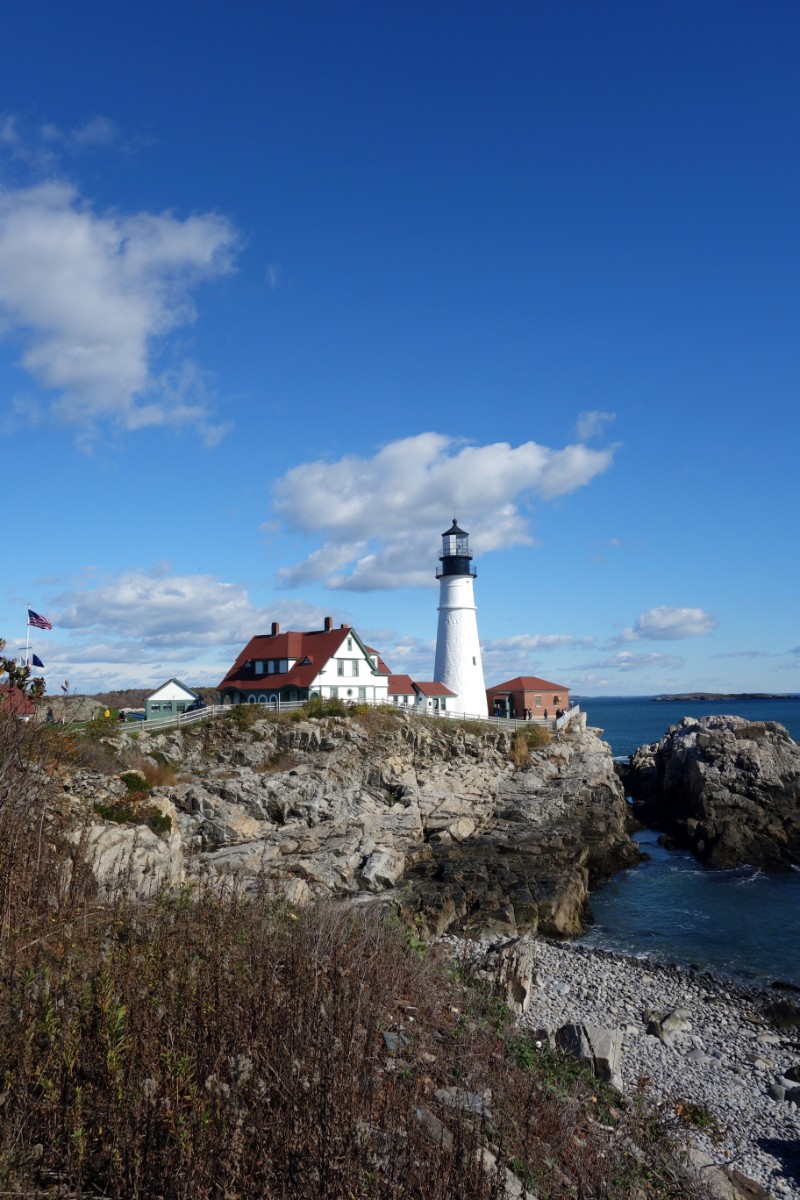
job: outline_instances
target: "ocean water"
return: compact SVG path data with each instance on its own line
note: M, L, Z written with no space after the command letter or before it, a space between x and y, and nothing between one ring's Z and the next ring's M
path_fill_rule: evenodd
M650 860L622 872L593 892L589 902L595 922L584 937L587 944L692 966L762 983L780 980L800 985L800 870L774 876L746 866L733 871L708 871L687 852L666 850L657 843L658 833L648 830L636 835L642 849L651 856ZM800 699L687 703L654 701L644 697L587 699L579 701L591 725L601 727L616 756L627 756L640 744L657 740L672 725L684 717L726 712L753 720L775 720L784 725L795 740L800 741Z

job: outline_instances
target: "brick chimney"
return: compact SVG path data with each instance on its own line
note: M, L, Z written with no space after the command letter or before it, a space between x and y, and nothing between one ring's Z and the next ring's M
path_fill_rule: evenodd
M280 626L278 622L272 622L272 636L277 637L280 632Z
M332 617L326 616L324 619L324 631L328 632L332 630L333 624Z

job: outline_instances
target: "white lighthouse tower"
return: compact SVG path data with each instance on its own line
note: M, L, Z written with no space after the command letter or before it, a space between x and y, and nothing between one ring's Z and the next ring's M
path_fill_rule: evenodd
M434 680L443 684L457 695L451 710L478 716L487 716L487 701L478 634L473 582L477 573L471 561L468 533L459 527L454 516L452 527L442 534L442 551L436 576L440 581L439 613L434 673Z

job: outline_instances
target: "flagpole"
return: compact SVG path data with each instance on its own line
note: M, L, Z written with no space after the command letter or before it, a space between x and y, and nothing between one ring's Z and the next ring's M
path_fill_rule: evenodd
M29 617L30 609L30 605L28 605L26 611L27 616L26 623L26 634L25 657L25 661L24 665L28 667L29 645L29 638L30 622Z

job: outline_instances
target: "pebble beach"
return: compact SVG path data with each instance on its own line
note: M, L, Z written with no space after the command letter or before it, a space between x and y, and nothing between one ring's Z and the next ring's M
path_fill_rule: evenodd
M724 1133L716 1144L697 1129L690 1132L694 1143L719 1163L729 1164L777 1197L800 1200L800 1106L785 1096L800 1085L783 1074L800 1066L800 1027L781 1031L762 1016L767 1006L782 998L793 998L782 991L744 986L730 979L568 943L532 938L526 940L536 957L535 982L530 1007L521 1023L529 1029L553 1030L571 1021L623 1031L621 1073L625 1092L632 1092L641 1077L649 1080L650 1095L658 1101L681 1101L706 1106ZM672 1014L665 1038L646 1032L654 1014Z

